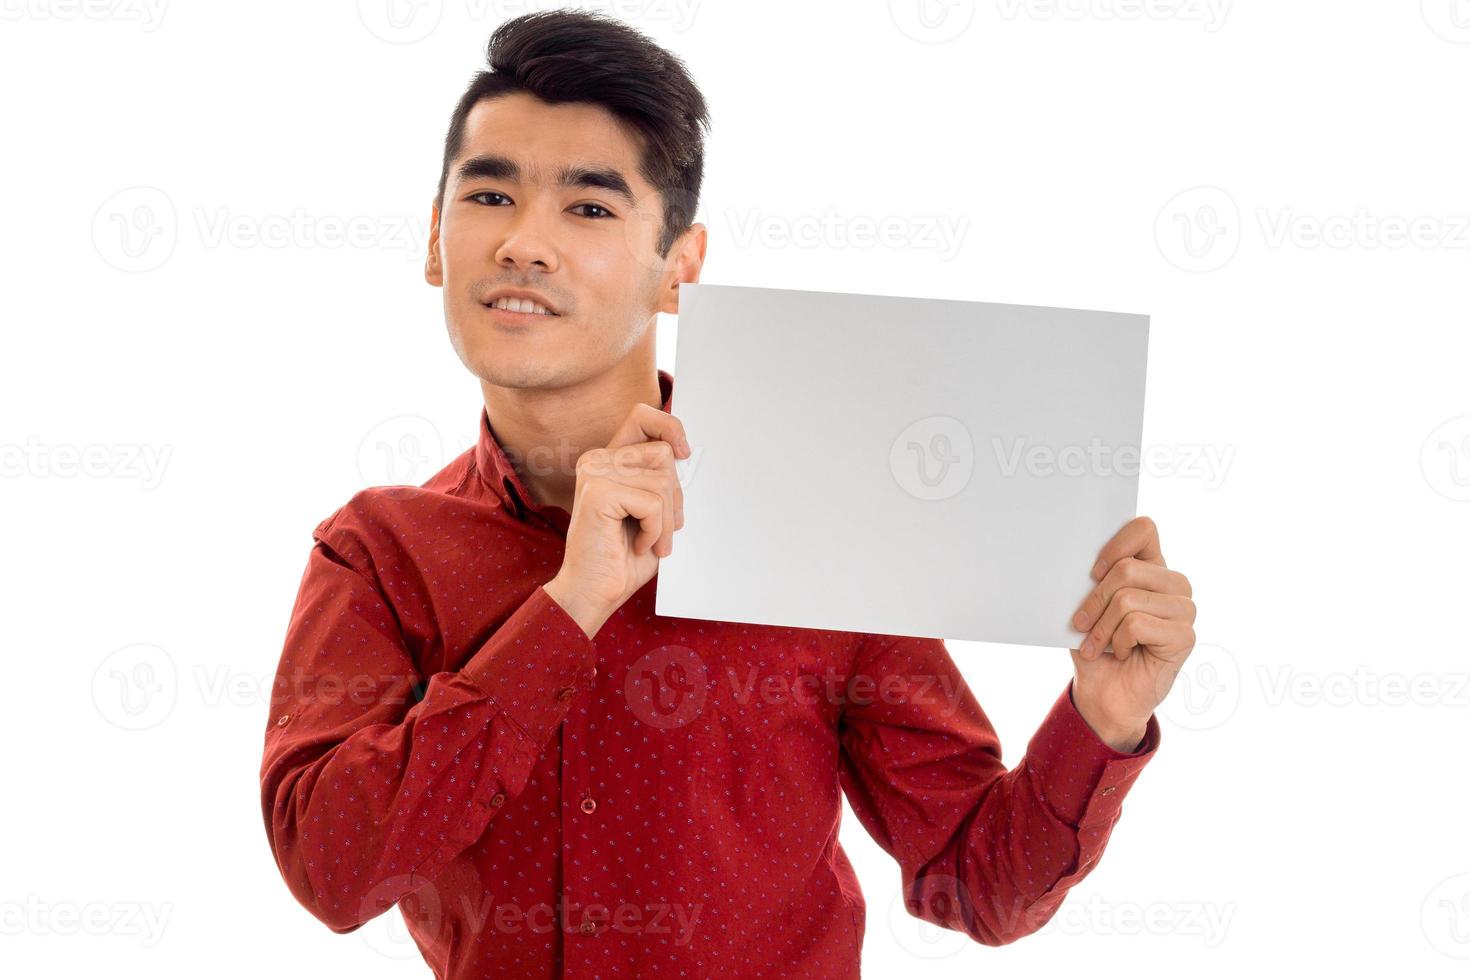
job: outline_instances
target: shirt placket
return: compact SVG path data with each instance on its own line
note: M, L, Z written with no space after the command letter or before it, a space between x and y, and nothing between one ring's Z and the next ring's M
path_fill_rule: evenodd
M600 836L601 816L598 799L592 788L587 757L582 750L590 744L585 715L574 708L568 712L558 731L561 744L560 767L563 926L565 947L564 976L571 978L597 976L607 922L605 915L588 915L588 904L599 901L600 890L594 878L596 867L594 851ZM583 688L594 685L598 670L588 682L567 694L572 700L590 696Z

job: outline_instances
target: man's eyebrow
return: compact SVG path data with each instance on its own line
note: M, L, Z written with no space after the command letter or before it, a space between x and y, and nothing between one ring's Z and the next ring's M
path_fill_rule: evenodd
M622 199L630 208L636 206L636 200L629 182L620 171L612 167L581 165L566 165L557 174L557 183L563 187L586 187L603 189ZM521 168L515 161L503 156L491 154L477 156L464 161L456 170L457 182L464 183L481 179L522 182Z

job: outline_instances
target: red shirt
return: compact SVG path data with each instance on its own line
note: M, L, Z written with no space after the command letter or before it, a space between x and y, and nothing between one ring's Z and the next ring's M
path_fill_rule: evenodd
M863 896L837 836L842 792L865 828L898 863L910 912L992 946L1038 930L1100 858L1127 792L1160 743L1156 716L1135 754L1115 752L1090 729L1063 689L1015 769L1004 769L997 735L940 640L663 617L654 614L655 578L633 595L592 638L540 587L560 570L569 513L533 502L481 411L479 441L421 487L366 488L317 526L280 658L260 773L264 825L279 869L294 897L334 932L348 934L398 902L409 931L438 978L857 977L865 922ZM659 370L666 412L674 378Z

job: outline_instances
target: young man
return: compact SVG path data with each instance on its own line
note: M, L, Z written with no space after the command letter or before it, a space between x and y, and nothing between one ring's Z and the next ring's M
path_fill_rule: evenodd
M618 21L560 10L509 20L490 38L490 71L478 75L454 112L433 210L426 279L441 288L452 345L484 390L478 443L422 486L362 490L318 526L285 641L260 772L264 823L276 862L294 897L336 933L349 933L397 903L436 977L858 977L865 902L837 836L841 796L898 864L910 912L994 946L1035 932L1099 860L1128 790L1159 745L1157 706L1194 642L1189 583L1164 565L1153 525L1143 517L1124 527L1098 558L1097 587L1076 616L1087 641L1072 654L1074 670L1015 769L1005 771L996 734L939 640L657 617L653 577L684 519L673 459L689 455L687 435L669 411L674 378L654 366L655 313L677 313L679 283L698 281L707 229L690 221L700 188L706 105L679 61Z

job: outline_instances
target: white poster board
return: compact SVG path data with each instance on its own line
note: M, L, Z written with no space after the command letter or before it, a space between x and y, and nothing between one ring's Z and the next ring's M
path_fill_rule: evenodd
M699 284L682 285L671 413L683 420L693 453L679 464L686 519L656 577L656 613L666 616L1072 648L1082 639L1069 620L1093 583L1088 575L1100 547L1135 514L1146 373L1148 318L1142 315L961 301Z

